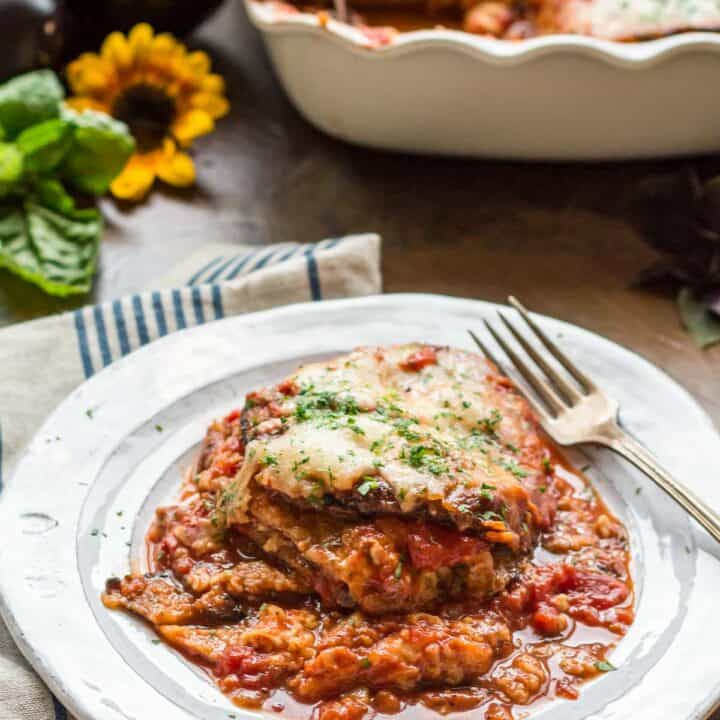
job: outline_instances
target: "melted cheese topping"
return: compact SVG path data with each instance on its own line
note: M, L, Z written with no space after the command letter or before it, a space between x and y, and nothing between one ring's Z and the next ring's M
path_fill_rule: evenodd
M618 40L659 36L690 29L716 29L720 27L720 0L592 0L549 0L543 6L540 13L540 24L546 32L568 32Z
M489 525L502 531L506 511L527 506L528 496L519 479L527 473L498 446L497 432L503 423L530 424L521 413L503 417L497 410L498 390L488 377L498 377L481 356L454 350L437 350L437 360L416 371L407 368L406 359L424 346L409 345L383 349L363 349L332 361L304 366L285 381L300 391L279 401L284 422L278 434L262 436L249 443L241 472L226 493L225 509L231 523L248 523L249 485L254 482L292 498L300 498L321 506L327 493L340 498L353 491L365 496L380 484L389 487L402 512L410 513L431 502L457 515L470 511L470 504L479 498L504 512L485 512ZM523 509L514 511L515 526L524 524Z

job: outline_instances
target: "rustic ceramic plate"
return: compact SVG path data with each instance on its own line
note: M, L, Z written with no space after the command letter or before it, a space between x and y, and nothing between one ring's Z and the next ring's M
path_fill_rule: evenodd
M221 321L168 336L111 365L78 389L55 411L32 442L0 504L0 589L3 615L24 654L69 709L81 720L217 719L261 716L233 707L204 674L166 646L152 643L153 634L141 622L124 614L106 611L98 599L106 578L144 565L143 537L155 507L172 497L209 421L241 403L245 391L275 381L300 363L365 344L419 340L471 348L465 328L479 328L496 307L490 303L423 295L391 295L363 299L299 305ZM720 615L715 611L720 583L720 554L708 537L692 527L683 513L642 477L604 450L588 449L591 477L631 531L637 591L637 620L611 657L619 669L587 684L580 700L531 707L531 717L567 720L586 718L670 718L684 720L706 717L720 696ZM543 327L623 406L622 421L685 482L716 507L720 506L720 445L710 420L681 388L645 360L587 331L547 318L538 318Z

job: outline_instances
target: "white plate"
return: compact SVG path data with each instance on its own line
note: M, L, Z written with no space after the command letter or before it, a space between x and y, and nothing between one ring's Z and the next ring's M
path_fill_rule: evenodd
M71 711L81 720L215 719L259 716L233 707L204 674L166 646L152 643L149 628L131 616L105 610L98 599L106 578L143 564L143 537L155 507L175 494L182 470L198 446L208 421L241 403L245 391L276 380L303 361L345 351L359 344L421 340L470 348L465 328L478 328L495 307L488 303L423 295L393 295L294 306L220 321L168 336L120 360L85 383L56 410L32 442L0 504L2 614L26 657ZM720 617L715 609L720 588L720 563L716 549L661 492L604 450L589 450L591 476L630 529L638 594L636 622L611 657L620 669L586 685L578 702L557 702L537 708L532 717L566 720L588 717L697 719L706 716L720 695ZM585 330L542 317L540 323L623 405L622 420L684 481L715 506L720 506L718 438L708 418L679 386L641 358Z
M367 37L357 29L333 20L321 27L315 14L284 12L277 4L244 0L249 17L259 29L279 77L290 99L311 123L331 135L363 146L417 153L432 153L512 159L579 160L674 156L720 151L720 95L709 91L717 77L720 35L697 31L638 43L621 43L575 35L553 35L518 41L503 41L452 30L422 30L400 34L390 45L369 50Z

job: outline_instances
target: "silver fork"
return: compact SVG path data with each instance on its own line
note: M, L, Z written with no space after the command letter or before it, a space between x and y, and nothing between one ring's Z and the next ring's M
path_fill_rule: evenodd
M516 298L510 296L509 301L542 344L576 382L571 382L554 368L503 313L498 313L503 324L542 373L532 370L488 321L483 321L489 332L522 377L535 391L537 398L525 388L520 387L547 432L555 441L563 445L594 443L608 447L635 465L678 503L716 540L720 543L720 516L690 490L671 476L650 452L620 426L618 418L619 404L603 393L587 375L577 368L547 335L541 330L525 308ZM470 330L470 335L483 353L507 376L506 371L476 334Z

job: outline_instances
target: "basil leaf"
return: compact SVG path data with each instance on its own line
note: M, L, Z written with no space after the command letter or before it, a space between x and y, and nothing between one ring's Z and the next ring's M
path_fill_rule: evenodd
M0 85L0 124L4 129L6 137L13 138L26 128L35 124L58 116L60 112L60 104L64 96L64 91L55 73L49 70L41 70L20 75Z
M99 240L102 229L102 217L96 209L77 210L72 199L57 181L48 181L39 186L28 198L0 207L0 265L34 283L50 294L61 296L89 292L95 270Z
M720 342L720 318L711 308L709 303L703 298L697 295L689 288L685 287L678 293L677 302L683 323L694 341L701 349Z
M51 171L61 163L72 142L72 127L64 120L57 118L31 126L22 131L15 141L18 150L23 154L25 168L30 171L41 173Z
M73 142L72 149L65 158L61 170L65 178L82 191L97 195L105 193L113 179L118 175L135 149L135 142L126 125L104 114L86 110L82 113L78 113L68 108L63 108L63 118L73 126Z
M0 198L11 192L22 177L23 173L23 157L14 144L8 143L0 143Z

